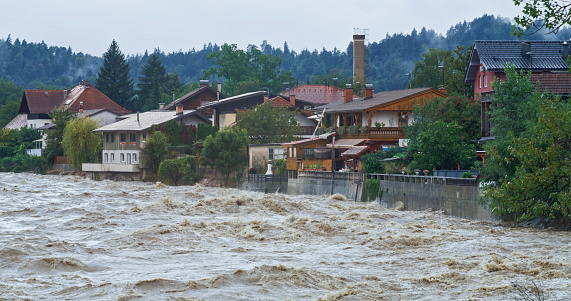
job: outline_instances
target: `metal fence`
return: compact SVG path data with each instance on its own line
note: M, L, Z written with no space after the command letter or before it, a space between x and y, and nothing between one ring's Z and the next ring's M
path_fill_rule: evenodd
M470 186L479 187L479 181L474 178L452 178L448 177L428 176L405 175L391 174L369 174L368 177L370 179L375 179L383 181L390 181L410 183L419 183L428 184L447 185L466 186Z

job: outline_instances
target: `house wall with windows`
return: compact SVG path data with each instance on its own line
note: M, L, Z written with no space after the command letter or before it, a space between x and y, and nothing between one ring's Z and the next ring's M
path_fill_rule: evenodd
M274 143L272 144L263 144L249 145L248 150L249 164L249 168L255 168L258 174L267 172L267 161L270 160L274 161L281 159L286 159L286 152L280 143Z

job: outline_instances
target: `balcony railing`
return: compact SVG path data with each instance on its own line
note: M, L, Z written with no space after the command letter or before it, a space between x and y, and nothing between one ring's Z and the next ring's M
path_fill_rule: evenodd
M391 140L398 141L398 139L404 139L404 132L402 127L386 127L378 129L374 127L372 128L368 128L366 133L350 134L346 132L340 137L350 139L370 139L374 141L384 141Z

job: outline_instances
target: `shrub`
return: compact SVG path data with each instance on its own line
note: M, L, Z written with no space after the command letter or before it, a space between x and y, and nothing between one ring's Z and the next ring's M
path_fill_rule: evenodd
M350 135L354 135L358 133L358 127L354 125L353 126L349 126L347 130L348 134Z
M373 201L377 199L377 197L382 197L382 191L380 191L380 181L376 179L368 179L367 182L362 200L365 201Z
M464 172L461 177L464 178L473 178L473 175L469 172Z
M347 127L345 126L341 126L338 129L339 136L340 135L346 134L345 133L347 129Z
M159 178L162 182L168 185L187 185L194 184L198 178L195 171L196 165L195 156L186 156L181 158L175 159L171 159L165 160L161 162L158 170Z
M287 172L286 163L286 159L280 159L275 162L276 172L276 174L286 174Z

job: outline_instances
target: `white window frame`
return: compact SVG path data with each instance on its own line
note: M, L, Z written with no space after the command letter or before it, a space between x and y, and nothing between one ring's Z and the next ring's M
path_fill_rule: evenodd
M483 82L484 80L484 88L487 88L488 84L487 86L487 75L484 75Z

